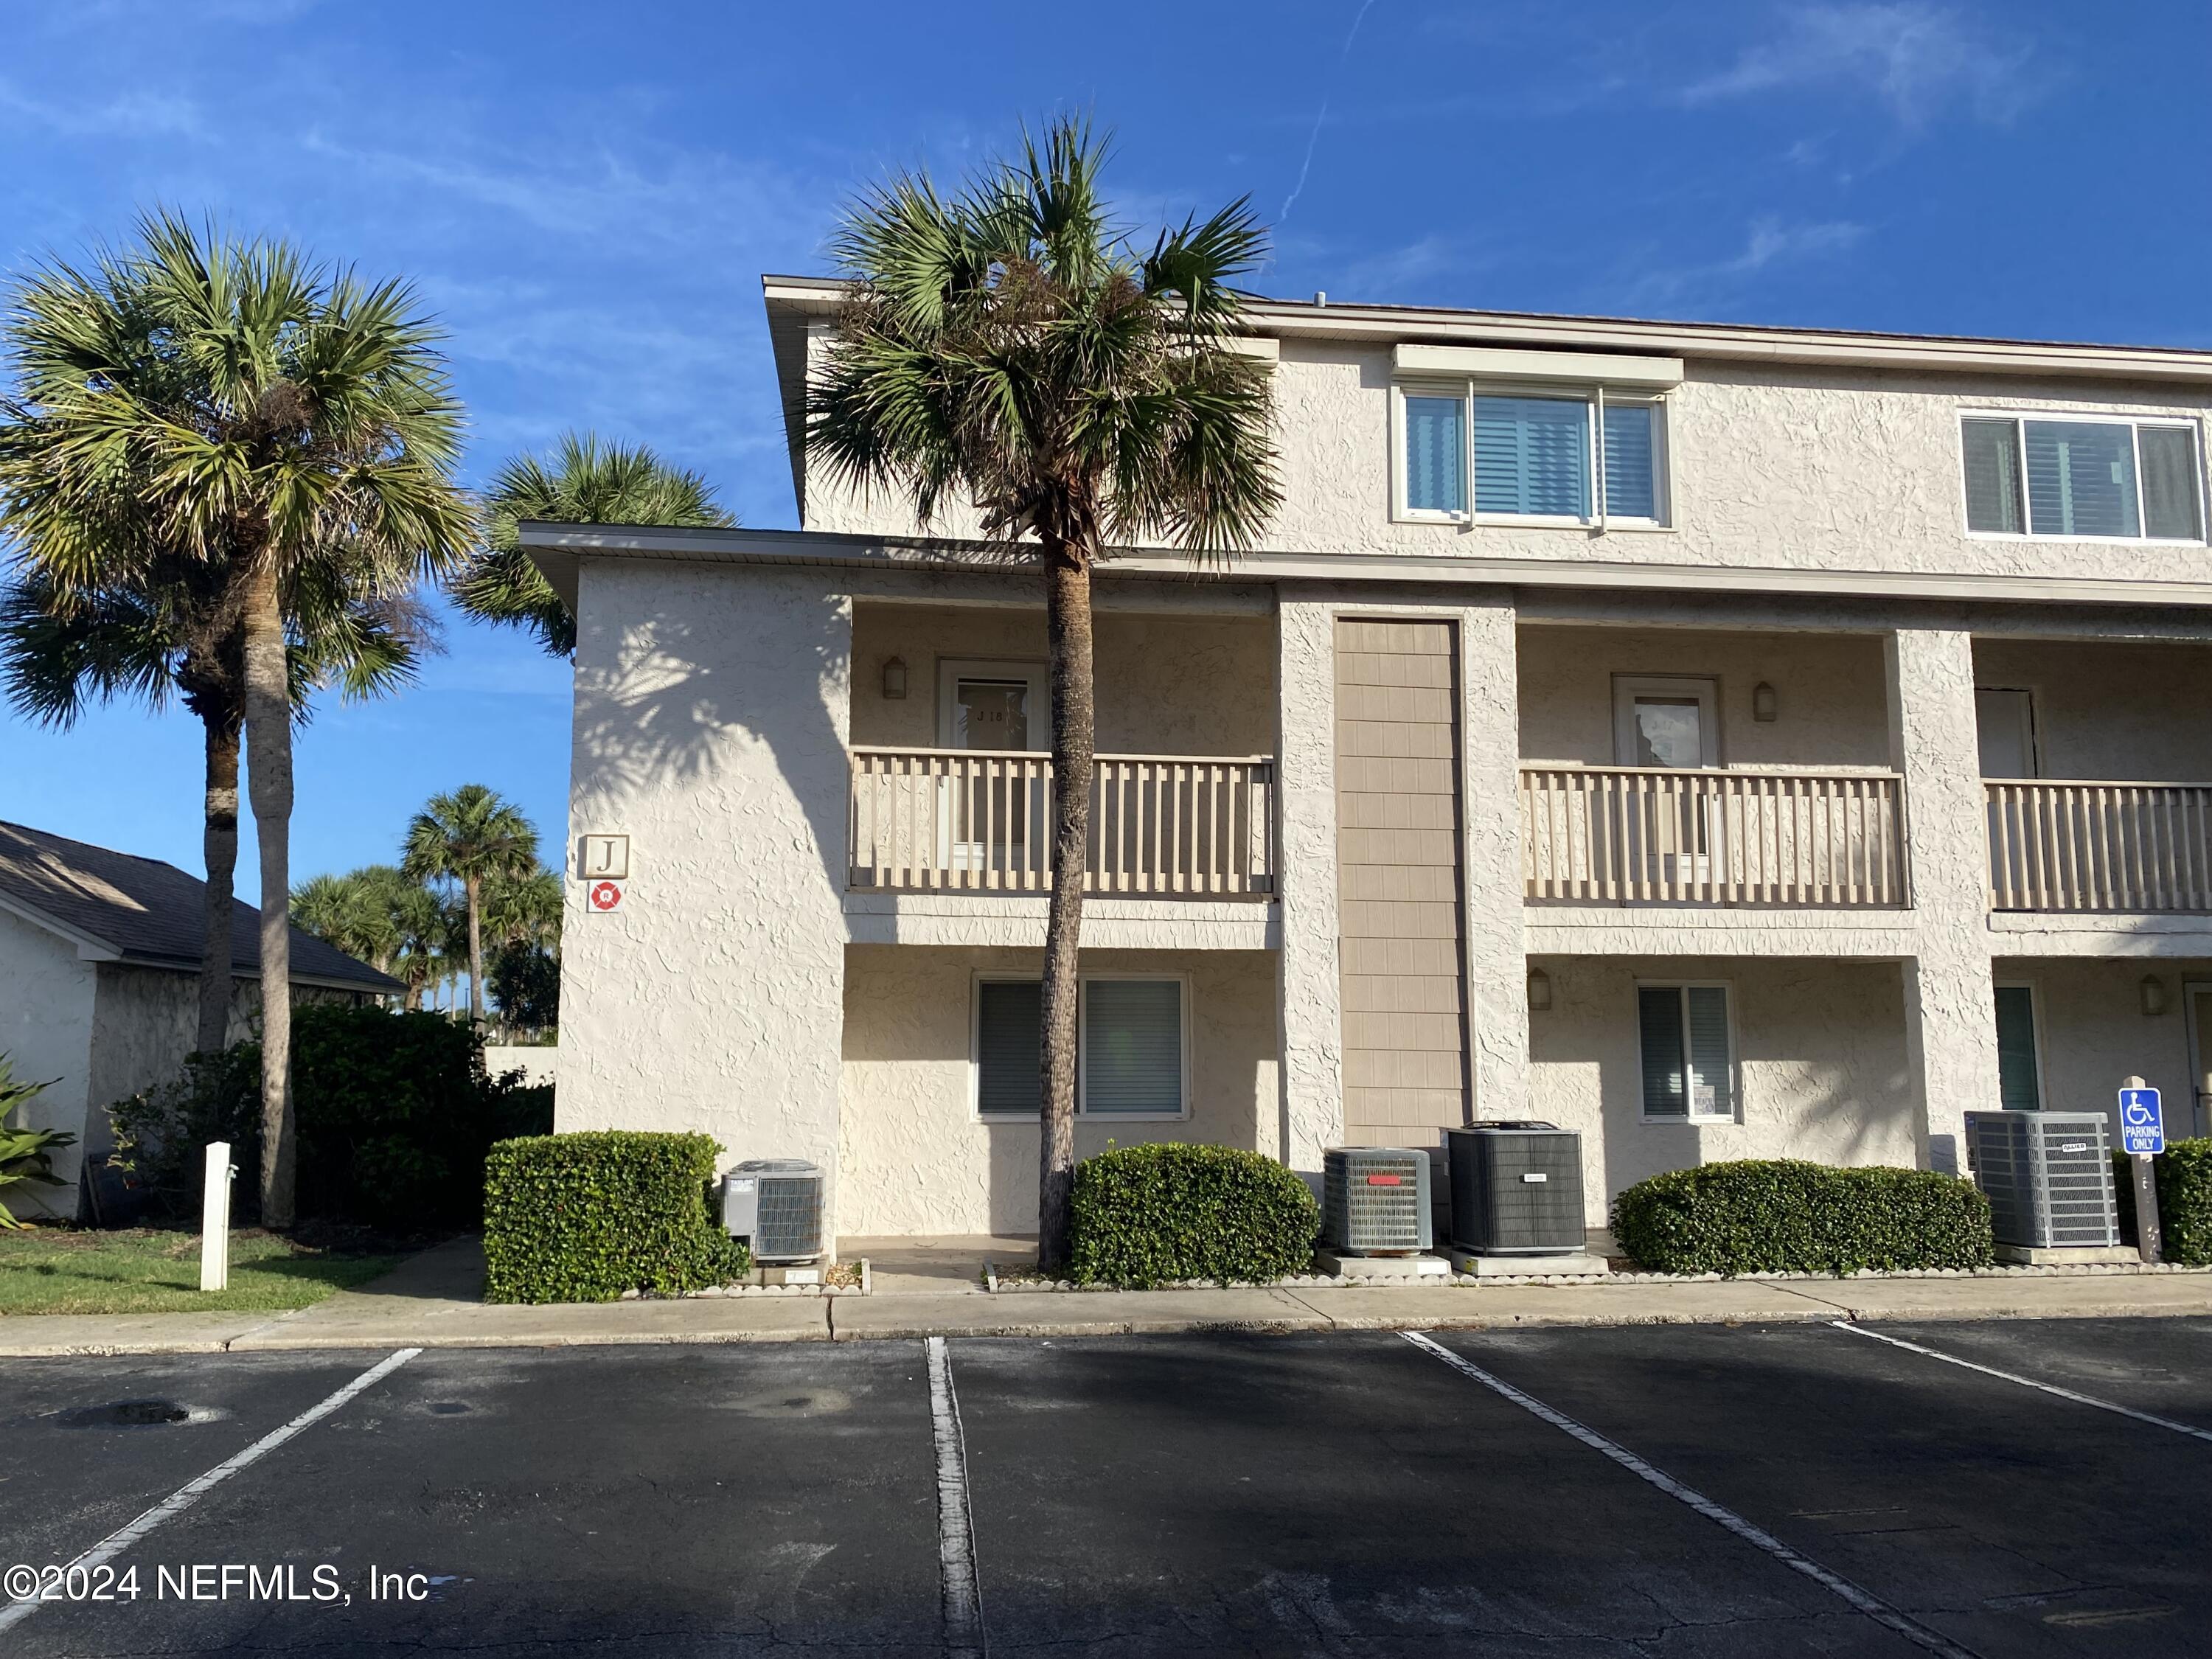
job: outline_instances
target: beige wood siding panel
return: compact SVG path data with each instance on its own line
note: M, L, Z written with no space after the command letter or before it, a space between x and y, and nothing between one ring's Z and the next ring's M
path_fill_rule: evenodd
M1468 1094L1456 629L1447 622L1341 619L1337 623L1335 706L1340 994L1346 1137L1348 1144L1437 1145L1443 1129L1464 1122Z

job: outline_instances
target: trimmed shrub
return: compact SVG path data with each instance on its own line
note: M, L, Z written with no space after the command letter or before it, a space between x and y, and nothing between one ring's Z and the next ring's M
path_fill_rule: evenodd
M2170 1142L2166 1152L2153 1160L2165 1261L2197 1267L2212 1266L2212 1138L2194 1138ZM2131 1159L2116 1152L2114 1158L2121 1236L2129 1243L2137 1242Z
M495 1140L551 1131L552 1089L522 1085L520 1073L488 1077L480 1032L441 1014L305 1002L294 1010L293 1064L297 1132L298 1212L303 1218L353 1221L413 1231L475 1226L480 1214L485 1152ZM128 1182L180 1218L197 1216L201 1194L201 1149L209 1140L230 1140L240 1170L257 1170L260 1157L260 1046L249 1041L216 1054L192 1054L178 1079L108 1108ZM238 1182L234 1199L248 1216L255 1201L255 1182Z
M1317 1208L1309 1187L1298 1176L1259 1153L1211 1145L1156 1143L1112 1150L1082 1161L1074 1172L1071 1276L1075 1281L1144 1289L1170 1281L1267 1282L1303 1270L1310 1264L1318 1226Z
M716 1225L707 1202L720 1146L706 1134L607 1131L506 1139L492 1147L487 1158L483 1207L488 1301L510 1303L605 1302L628 1290L669 1297L730 1282L750 1270L749 1253Z
M1800 1160L1742 1160L1666 1172L1628 1188L1615 1199L1611 1217L1613 1233L1624 1252L1647 1270L1687 1273L1835 1273L1982 1267L1994 1260L1988 1200L1970 1181L1945 1174L1888 1167L1842 1168Z

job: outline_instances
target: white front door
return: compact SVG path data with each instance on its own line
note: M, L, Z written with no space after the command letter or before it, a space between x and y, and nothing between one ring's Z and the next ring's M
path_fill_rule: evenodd
M1705 677L1616 677L1613 683L1616 761L1621 767L1693 772L1719 766L1717 681ZM1714 799L1698 787L1669 787L1666 780L1638 779L1630 794L1640 809L1629 815L1627 857L1641 862L1647 880L1662 884L1692 884L1711 879L1717 823Z
M1002 872L1011 878L1042 876L1045 791L1043 763L1032 760L967 763L945 793L941 810L951 868ZM940 747L991 755L1035 756L1049 746L1047 668L1034 663L945 659L939 664L939 714Z

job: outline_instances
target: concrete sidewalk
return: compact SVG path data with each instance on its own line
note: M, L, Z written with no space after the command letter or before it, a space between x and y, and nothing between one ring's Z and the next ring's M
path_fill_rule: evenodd
M843 1340L942 1335L1064 1336L1221 1330L1263 1332L1880 1320L2034 1318L2212 1315L2212 1273L2179 1273L1924 1279L1638 1283L1628 1275L1587 1285L1313 1286L986 1295L939 1270L875 1274L872 1295L764 1295L546 1306L487 1305L482 1302L482 1258L476 1240L464 1239L423 1252L372 1284L291 1313L0 1316L0 1357L420 1347L502 1347Z

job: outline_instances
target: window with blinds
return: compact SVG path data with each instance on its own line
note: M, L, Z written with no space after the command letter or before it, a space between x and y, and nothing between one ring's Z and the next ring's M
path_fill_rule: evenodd
M2042 1105L2033 992L2025 985L2000 985L1995 988L1995 1008L2000 1077L2000 1105L2005 1109L2039 1110Z
M1186 1111L1184 986L1181 979L1085 978L1081 981L1079 1028L1079 1112L1087 1116L1181 1116ZM985 1117L1037 1117L1040 1109L1041 985L1036 981L986 980L977 982L975 1033L975 1091L978 1113Z
M1654 1119L1734 1121L1737 1105L1728 988L1713 985L1645 985L1638 987L1638 1025L1643 1115Z
M1659 404L1650 400L1605 401L1601 418L1597 392L1490 392L1473 384L1458 389L1400 389L1399 509L1413 517L1531 519L1584 524L1604 519L1655 525L1664 522L1663 446Z
M2074 418L2044 420L1977 416L1963 417L1961 429L1967 524L1972 532L2067 538L2201 540L2203 535L2195 428L2181 423Z

